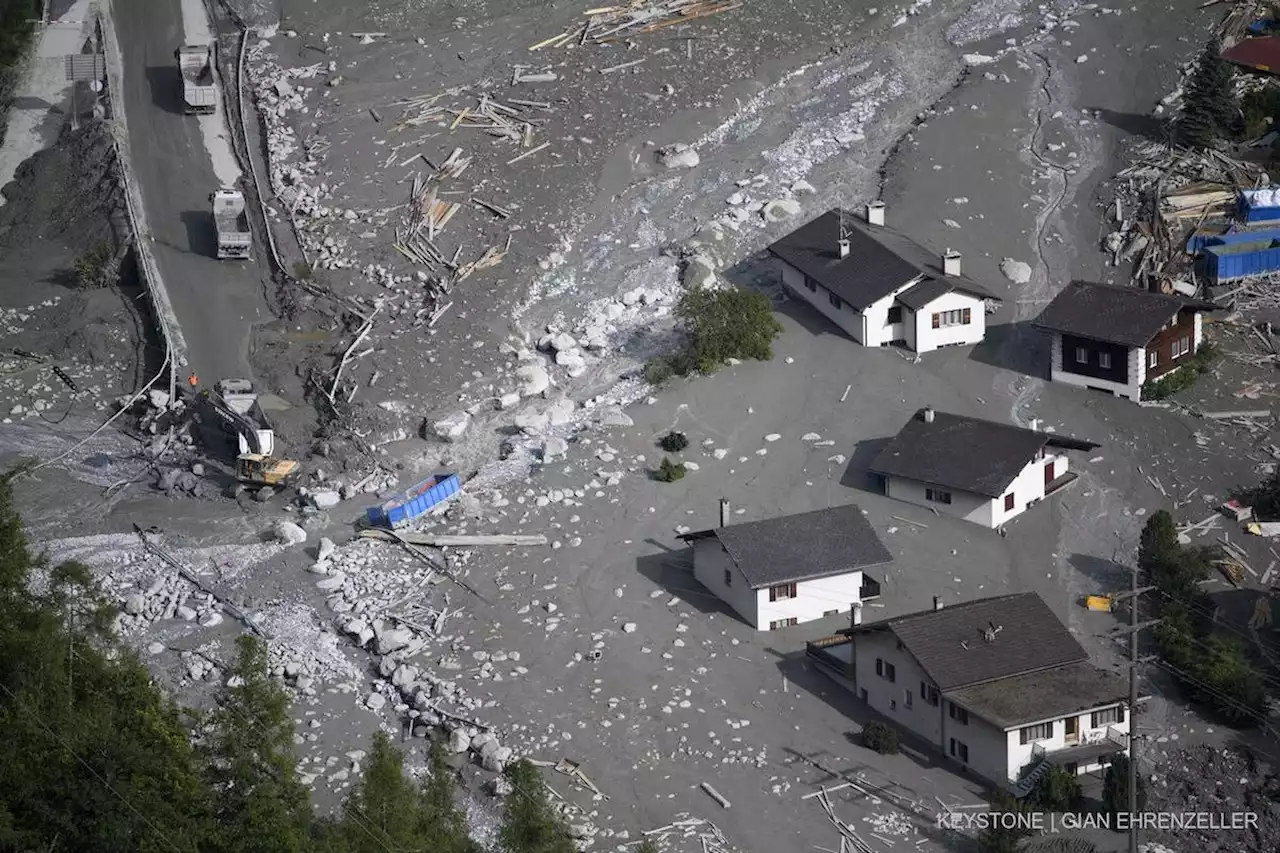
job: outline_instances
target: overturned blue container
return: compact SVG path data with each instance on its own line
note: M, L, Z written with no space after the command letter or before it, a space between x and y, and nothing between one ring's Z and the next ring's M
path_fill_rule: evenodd
M1265 238L1258 241L1206 246L1204 250L1205 272L1214 284L1245 278L1268 275L1280 271L1280 240L1273 238Z
M458 492L461 486L457 474L441 473L419 483L376 507L367 508L367 519L370 524L395 529L406 526Z
M1240 191L1237 208L1238 220L1250 224L1280 220L1280 198L1277 193L1277 187L1267 187Z

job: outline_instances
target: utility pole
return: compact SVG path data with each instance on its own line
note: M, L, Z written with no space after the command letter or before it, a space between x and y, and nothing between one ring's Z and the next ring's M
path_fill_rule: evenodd
M1146 659L1140 659L1138 641L1140 632L1159 623L1159 618L1139 623L1139 595L1157 588L1153 586L1138 587L1138 567L1131 569L1131 587L1127 593L1113 594L1113 602L1127 600L1129 604L1129 626L1119 629L1117 633L1127 633L1129 637L1129 692L1127 713L1129 725L1128 744L1128 812L1133 815L1137 813L1138 767L1136 746L1137 742L1138 668ZM1129 853L1138 853L1138 832L1135 821L1131 820L1129 830Z

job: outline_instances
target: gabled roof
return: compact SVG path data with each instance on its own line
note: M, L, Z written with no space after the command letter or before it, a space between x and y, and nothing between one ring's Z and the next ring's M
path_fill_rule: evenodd
M1127 678L1083 661L1076 663L963 688L947 693L948 699L1004 729L1008 729L1127 702L1128 692Z
M838 243L841 233L841 214L839 209L832 209L768 246L770 252L816 281L859 311L920 277L947 283L948 291L960 290L982 298L994 298L986 289L964 276L947 277L940 268L941 256L931 252L905 235L886 226L874 226L847 210L843 218L850 251L844 259L840 258Z
M916 311L920 310L938 298L955 290L949 279L924 279L896 296L896 301Z
M1045 446L1089 451L1099 446L1095 443L978 418L934 411L932 424L926 420L927 408L918 411L880 453L869 468L872 473L899 477L991 498L999 498Z
M892 557L856 504L837 507L685 534L678 537L686 542L713 537L718 540L753 590L775 585L829 577L889 563Z
M853 637L875 631L892 633L943 692L951 691L1088 661L1089 655L1037 593L1022 593L976 600L844 629L840 633ZM983 632L998 629L989 642Z
M1059 293L1032 324L1035 328L1112 343L1131 348L1145 347L1184 307L1206 312L1218 309L1214 304L1181 296L1156 293L1139 288L1074 281Z

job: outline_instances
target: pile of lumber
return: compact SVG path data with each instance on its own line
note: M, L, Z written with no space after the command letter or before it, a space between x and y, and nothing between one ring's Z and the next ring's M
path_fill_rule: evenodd
M1235 202L1236 194L1228 187L1216 182L1199 181L1189 184L1165 194L1162 200L1162 212L1165 217L1171 219L1200 221L1209 216L1228 214Z
M438 198L439 184L435 179L424 181L415 175L410 195L409 214L405 237L410 240L416 237L425 229L428 240L433 240L462 205L455 202L444 201Z
M476 105L457 110L443 107L443 112L451 114L455 117L449 127L451 131L460 127L479 129L491 136L528 147L532 144L534 130L542 121L534 115L535 111L547 110L551 107L550 103L512 99L507 103L496 101L486 93L481 93Z
M634 0L628 3L589 9L584 14L588 20L581 24L531 46L530 51L566 46L580 45L589 42L600 44L635 35L647 33L738 8L742 5L741 0Z

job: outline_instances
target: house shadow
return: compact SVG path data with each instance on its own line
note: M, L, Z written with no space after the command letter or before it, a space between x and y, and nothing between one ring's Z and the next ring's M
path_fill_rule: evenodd
M1154 116L1114 111L1109 109L1093 107L1085 109L1085 112L1092 112L1102 122L1127 134L1162 144L1168 144L1172 138L1168 123Z
M1017 321L988 327L984 339L970 349L969 359L988 366L1012 371L1037 378L1045 377L1049 374L1050 345L1047 337L1031 326L1030 321Z
M803 300L786 295L780 303L775 303L774 312L792 320L809 334L814 336L831 335L853 342L853 338L847 332L823 315L814 307Z
M184 112L182 99L182 80L175 65L148 66L145 73L151 92L153 105L165 112L180 115Z
M671 595L678 597L704 615L722 614L746 624L740 615L706 588L694 577L692 548L684 548L636 557L636 567L639 574L653 582Z
M189 252L206 257L216 257L217 252L216 237L216 226L211 212L203 210L190 210L181 212L180 217L186 230L188 247Z
M896 721L881 714L856 696L850 689L827 676L802 649L788 652L767 647L766 652L775 657L775 665L788 683L802 689L844 716L851 724L845 735L849 742L858 749L866 749L861 744L860 736L864 727L870 722L881 722L894 728L899 734L901 753L923 769L930 770L936 769L955 770L944 758L937 748Z
M782 273L780 263L772 257L750 256L719 272L720 277L737 286L763 293L771 298L774 311L793 320L810 335L834 335L853 341L850 335L802 299L791 296L782 282Z
M869 471L871 465L888 444L892 441L890 437L863 440L855 444L848 463L839 481L842 486L880 495L884 494L883 480L880 476Z
M1115 561L1084 554L1075 553L1068 556L1068 563L1078 572L1089 580L1091 588L1095 590L1094 594L1102 595L1129 589L1131 582L1131 569Z

